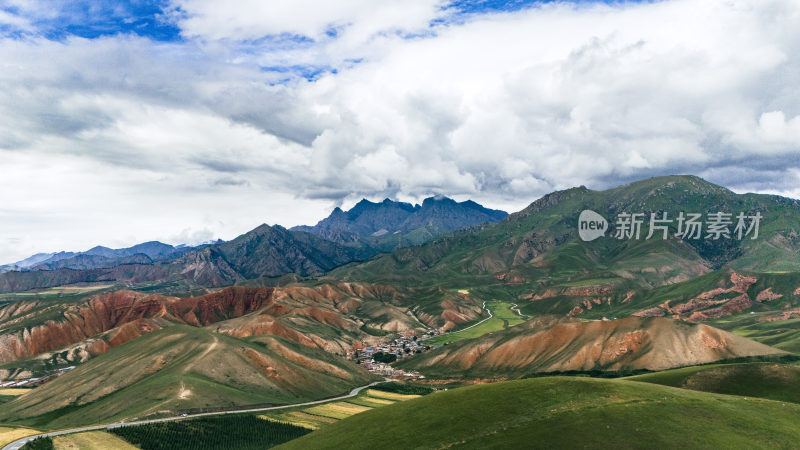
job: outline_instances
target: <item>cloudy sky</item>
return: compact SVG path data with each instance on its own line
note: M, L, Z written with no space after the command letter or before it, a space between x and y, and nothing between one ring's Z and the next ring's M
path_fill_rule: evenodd
M690 172L739 191L773 192L800 198L800 3L796 0L672 0L648 2L557 2L494 0L192 0L140 1L0 0L0 264L38 252L86 249L96 244L119 247L154 239L175 243L231 238L264 222L288 226L314 223L337 205L349 206L362 197L416 201L435 193L515 211L549 191L583 184L598 190L648 176Z

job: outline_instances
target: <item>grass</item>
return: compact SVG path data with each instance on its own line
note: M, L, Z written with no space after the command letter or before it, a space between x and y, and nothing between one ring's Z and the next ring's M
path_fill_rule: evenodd
M375 448L439 448L453 446L465 448L582 448L795 448L800 437L800 429L796 425L800 405L767 400L712 394L626 380L603 380L584 378L551 377L472 386L437 393L390 407L372 410L329 425L280 447L285 449L328 448L370 449ZM364 430L381 430L365 434Z
M431 338L423 342L427 345L433 346L442 345L455 342L466 339L476 338L495 331L499 331L524 322L527 318L518 314L510 309L513 304L509 301L493 300L486 303L486 307L492 312L493 316L484 322L460 331L455 331Z
M794 365L767 363L745 363L743 364L718 364L677 369L631 377L632 380L690 389L699 391L764 398L768 399L800 403L800 366Z
M745 314L728 317L709 322L708 324L731 332L789 352L800 353L800 319L795 319L776 321L759 321L770 312L760 312L752 314Z
M52 438L55 450L67 449L90 450L105 450L109 449L120 450L134 450L138 448L119 437L109 432L99 431L86 432L59 436Z

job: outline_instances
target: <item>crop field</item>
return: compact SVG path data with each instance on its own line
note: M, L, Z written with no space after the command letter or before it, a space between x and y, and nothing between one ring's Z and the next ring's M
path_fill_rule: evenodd
M90 431L92 432L79 433L54 437L52 439L55 450L77 449L82 450L102 450L106 449L123 450L136 450L136 447L119 437L109 432L99 431Z
M78 296L102 290L108 289L114 286L110 284L99 284L97 285L75 286L63 286L53 287L41 290L21 292L4 294L0 296L0 299L9 300L23 298L27 299L33 297L65 297Z
M455 342L466 339L476 338L495 331L499 331L525 322L528 318L527 316L522 316L510 308L515 307L512 302L496 300L487 301L486 306L492 313L493 317L477 325L468 327L460 331L455 331L423 341L428 345L435 346Z
M14 396L14 397L23 395L32 390L29 388L0 388L0 396Z
M31 428L21 427L4 427L0 426L0 446L3 446L17 439L36 434L40 431Z
M306 411L311 414L338 419L342 419L361 412L371 409L371 408L347 402L336 402L317 406L307 409Z
M293 425L310 429L316 429L363 412L420 397L422 395L412 395L389 392L373 389L368 389L352 399L289 411L284 411L264 414L258 417L271 421L289 423ZM401 383L388 383L392 385Z
M384 399L396 401L402 401L407 400L411 398L416 398L421 395L407 395L390 392L386 392L378 390L370 389L367 391L367 395L372 397L376 397L380 399Z

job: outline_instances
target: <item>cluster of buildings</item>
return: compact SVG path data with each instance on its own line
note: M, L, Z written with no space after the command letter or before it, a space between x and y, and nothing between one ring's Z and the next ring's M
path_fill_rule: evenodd
M399 336L391 342L374 345L363 345L356 343L352 349L345 354L346 358L360 363L366 360L372 359L377 354L390 355L394 355L396 359L401 359L429 349L430 348L422 343L422 339L418 339L416 335Z
M421 379L425 377L418 372L408 372L393 367L389 364L394 361L427 351L431 348L424 344L424 340L440 334L439 330L430 330L421 336L411 335L400 336L390 342L366 346L356 343L352 349L346 353L345 357L356 362L370 372L384 376L403 377L408 377Z
M376 362L373 359L361 361L360 365L370 372L378 375L390 377L399 377L421 379L425 378L423 375L416 371L409 372L395 368L386 363Z

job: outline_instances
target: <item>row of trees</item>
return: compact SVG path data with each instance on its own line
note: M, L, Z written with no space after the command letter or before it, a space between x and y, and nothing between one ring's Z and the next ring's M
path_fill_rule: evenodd
M236 415L208 417L171 422L165 422L116 428L108 430L134 445L146 450L156 450L233 449L263 449L272 447L307 434L310 430L289 424L269 421L250 415Z

